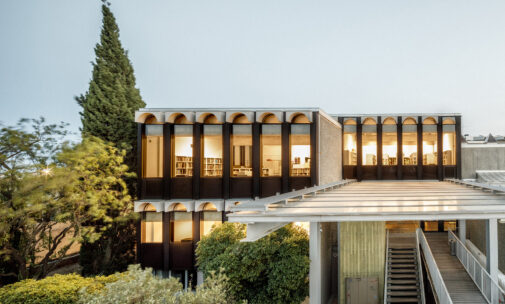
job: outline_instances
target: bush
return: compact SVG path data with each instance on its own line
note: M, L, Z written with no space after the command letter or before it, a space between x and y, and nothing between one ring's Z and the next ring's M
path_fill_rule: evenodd
M237 299L244 299L252 303L301 303L308 295L308 274L310 266L308 236L305 230L291 224L284 227L255 242L239 242L245 235L245 225L230 223L223 223L200 241L196 250L198 268L207 275L222 268L229 281L228 286L230 295Z
M78 302L79 296L79 290L84 287L91 293L97 292L105 286L106 284L117 280L117 276L113 275L106 277L101 276L92 278L85 278L76 274L58 275L47 277L41 280L28 279L0 288L0 303L53 304L73 304Z
M196 292L189 291L183 292L181 283L175 278L164 279L153 276L151 269L142 270L139 265L130 265L127 272L122 273L116 282L108 284L104 288L97 292L89 292L87 288L80 291L81 297L78 303L85 304L112 304L135 303L140 303L187 304L219 304L234 303L227 296L226 284L227 280L224 275L211 273L202 285L197 287Z

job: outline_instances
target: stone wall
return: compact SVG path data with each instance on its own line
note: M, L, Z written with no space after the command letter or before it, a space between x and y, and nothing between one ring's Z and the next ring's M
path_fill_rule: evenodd
M476 170L505 170L505 145L489 144L480 144L475 146L469 145L462 145L462 179L471 178L476 178L475 174Z

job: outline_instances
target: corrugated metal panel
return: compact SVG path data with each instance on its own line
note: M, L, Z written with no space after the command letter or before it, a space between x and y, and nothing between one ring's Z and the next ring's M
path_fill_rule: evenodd
M345 303L345 279L351 277L377 277L379 281L379 302L381 302L383 297L384 279L385 247L385 222L342 222L340 225L340 250L339 261L340 271L339 275L340 289L339 303Z

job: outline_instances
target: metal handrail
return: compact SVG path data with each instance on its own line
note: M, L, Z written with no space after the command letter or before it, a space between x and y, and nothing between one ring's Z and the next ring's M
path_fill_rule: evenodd
M450 296L444 281L435 260L431 250L429 246L425 236L421 228L417 228L416 232L417 236L416 239L420 246L423 251L426 263L426 266L429 272L433 287L440 304L452 304L453 302Z
M424 304L426 303L425 297L424 280L422 265L422 261L421 256L419 242L419 236L417 232L416 235L416 242L417 260L418 270L419 276L418 276L420 283L421 299L421 303Z
M386 304L387 304L387 283L388 265L388 260L389 242L389 231L390 230L386 229L386 242L385 259L384 278L384 288L383 303Z
M270 205L280 203L287 203L290 201L298 199L302 199L306 196L310 195L315 196L320 192L325 192L329 190L333 190L339 187L355 182L357 180L343 180L319 186L316 186L294 191L289 192L251 201L246 202L232 207L230 211L267 211Z
M454 231L449 230L448 235L448 239L456 242L456 256L481 292L488 303L505 303L505 292L496 281L494 281L486 270L453 232Z

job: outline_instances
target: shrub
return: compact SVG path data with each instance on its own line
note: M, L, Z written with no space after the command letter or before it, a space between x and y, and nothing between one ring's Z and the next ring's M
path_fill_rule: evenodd
M207 275L222 268L229 281L228 286L230 295L238 299L244 299L252 303L301 303L308 295L308 274L310 263L309 256L308 235L302 228L290 224L255 242L244 243L239 241L245 236L245 225L230 223L223 223L200 241L196 250L198 267Z
M100 290L107 284L116 280L118 276L114 275L106 277L85 278L76 274L58 275L47 277L41 280L28 279L0 288L0 303L53 304L73 304L78 302L79 296L79 290L84 287L90 292L94 293Z

